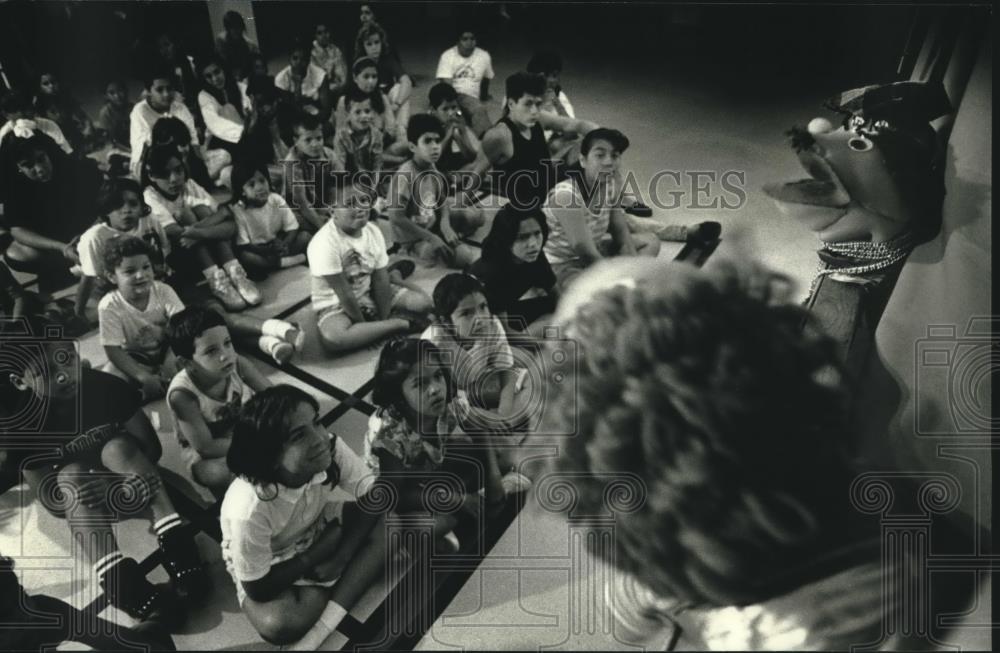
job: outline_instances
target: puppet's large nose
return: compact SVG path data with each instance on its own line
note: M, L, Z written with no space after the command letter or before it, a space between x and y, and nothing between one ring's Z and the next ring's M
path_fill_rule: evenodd
M834 128L831 122L825 118L818 117L811 120L807 126L807 130L811 135L815 136L832 131Z

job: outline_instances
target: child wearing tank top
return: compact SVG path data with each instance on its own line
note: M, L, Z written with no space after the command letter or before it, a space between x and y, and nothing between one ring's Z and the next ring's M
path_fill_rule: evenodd
M250 362L236 353L224 318L217 312L201 307L189 307L172 316L167 327L167 338L182 369L173 378L167 391L167 403L174 419L183 459L193 480L209 489L220 499L233 478L225 460L231 440L231 432L241 406L255 393L271 385Z

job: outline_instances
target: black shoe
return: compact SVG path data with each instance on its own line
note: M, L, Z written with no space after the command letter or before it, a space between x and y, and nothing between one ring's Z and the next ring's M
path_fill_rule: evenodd
M412 260L406 259L399 259L388 266L387 271L390 275L394 271L398 271L401 279L405 279L411 276L415 270L415 264Z
M686 241L690 242L707 243L712 242L718 239L721 233L721 224L713 221L708 221L687 227Z
M652 217L653 213L651 208L641 202L636 202L636 203L624 209L626 213L639 217L644 218Z
M99 583L110 604L121 610L134 619L141 621L152 619L162 621L172 612L173 604L172 597L149 582L135 559L128 557L124 557L105 571L100 578Z
M170 577L174 588L180 598L195 599L204 597L210 588L210 583L203 566L197 546L194 540L194 533L188 524L170 529L158 536L159 547L162 553L163 565Z

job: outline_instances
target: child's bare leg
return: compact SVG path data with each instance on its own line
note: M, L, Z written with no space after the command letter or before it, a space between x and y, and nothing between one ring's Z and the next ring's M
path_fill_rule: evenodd
M316 623L329 601L329 590L323 587L293 586L271 601L265 602L257 602L247 597L243 603L243 609L251 623L264 640L275 645L286 645L301 639Z
M216 264L211 252L207 246L203 244L198 244L191 247L189 251L193 253L198 262L200 269L205 270L216 265Z
M247 248L241 248L237 254L237 260L246 268L252 270L270 271L279 269L280 264L276 257L265 255Z
M154 428L148 417L144 411L139 409L124 425L129 434L133 436L147 458L152 464L158 462L162 455L162 445Z
M117 543L112 526L115 520L108 509L107 503L102 498L99 502L78 500L65 507L64 514L70 527L74 542L82 544L79 548L87 562L93 563L118 550ZM62 490L63 496L81 497L84 485L99 479L99 474L108 475L103 469L95 472L87 465L80 463L70 463L59 470L57 474L58 487ZM25 470L25 478L37 494L42 505L55 514L61 513L58 499L53 496L49 488L48 472L43 470Z
M384 518L380 518L370 532L368 537L345 568L343 574L331 590L330 600L347 609L355 605L361 597L385 572L388 561ZM349 513L345 510L345 530L352 527L346 518Z
M216 497L222 499L233 477L227 465L224 457L200 460L193 465L191 469L194 480L209 489Z
M228 241L213 241L210 247L218 264L222 265L236 258L232 247Z
M300 230L294 237L289 245L288 251L290 255L305 254L307 250L311 238L310 234Z
M108 470L121 474L136 474L144 481L144 488L148 493L149 505L155 521L174 514L176 510L165 491L162 491L162 481L156 468L144 454L137 443L133 438L120 436L111 439L104 446L101 452L101 461Z
M328 352L335 353L344 352L362 347L394 334L404 332L409 329L409 321L398 318L390 318L386 320L370 321L354 323L345 313L327 314L319 321L318 326L321 343Z

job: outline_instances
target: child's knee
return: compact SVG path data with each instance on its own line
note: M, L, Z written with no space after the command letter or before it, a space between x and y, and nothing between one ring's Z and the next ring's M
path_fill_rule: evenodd
M101 451L101 457L105 464L120 466L121 465L139 465L146 466L150 464L135 440L128 436L119 436L113 438L106 443Z
M254 621L254 625L261 637L270 644L280 646L290 644L302 638L311 628L311 624L304 623L303 619L294 612L272 609L262 611Z

